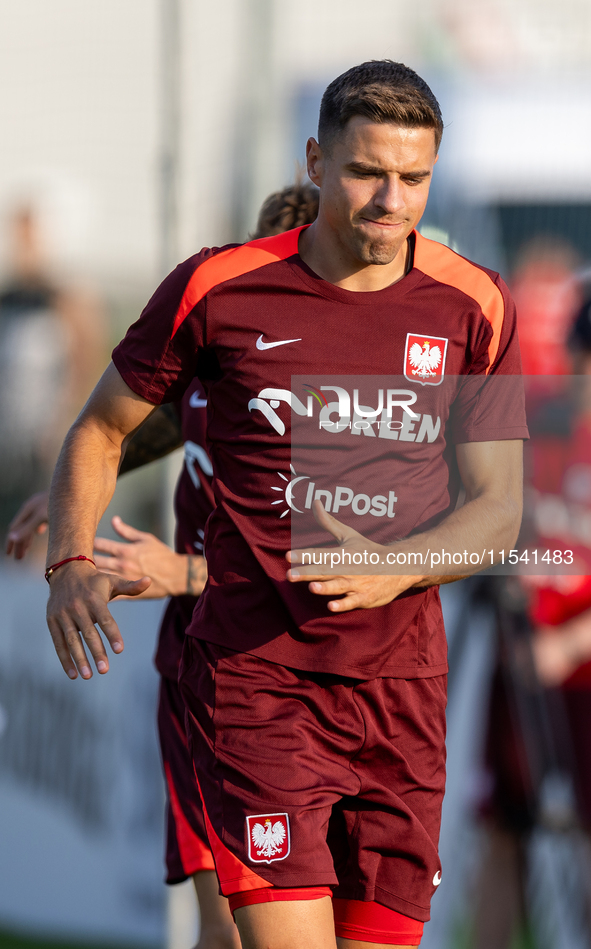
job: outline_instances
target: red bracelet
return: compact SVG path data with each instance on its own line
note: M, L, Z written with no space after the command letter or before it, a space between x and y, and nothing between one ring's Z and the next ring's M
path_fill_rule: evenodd
M67 563L74 561L87 561L96 566L95 562L90 558L83 555L72 557L70 557L48 567L45 571L44 577L49 584L50 578L57 569Z

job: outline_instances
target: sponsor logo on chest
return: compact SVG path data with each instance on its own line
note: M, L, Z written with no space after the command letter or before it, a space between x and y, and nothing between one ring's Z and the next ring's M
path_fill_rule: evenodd
M286 483L284 487L272 486L272 490L282 494L282 496L271 502L273 506L286 504L288 506L279 514L280 518L285 517L291 510L301 514L312 509L313 500L321 501L327 513L337 514L343 508L350 508L355 515L362 516L369 513L376 517L395 518L394 505L398 499L394 491L389 489L385 494L377 494L372 497L364 493L355 494L352 488L337 485L333 490L316 489L316 483L306 475L298 475L291 464L292 479L288 480L286 476L278 471L279 477ZM301 483L305 486L305 495L296 500L295 491L296 486Z
M286 424L276 411L284 402L296 415L313 418L317 399L320 406L317 425L328 433L339 434L345 430L353 434L410 442L435 441L441 429L441 418L437 417L434 421L431 415L417 413L411 408L417 401L417 393L407 389L380 389L377 394L378 402L377 408L359 405L359 390L354 390L352 399L346 389L339 386L321 386L319 390L309 386L304 390L308 393L306 404L291 390L268 387L263 388L256 397L249 400L248 411L259 410L280 437L286 433ZM329 402L325 395L326 390L337 394L338 401ZM401 410L401 418L393 419L393 409Z

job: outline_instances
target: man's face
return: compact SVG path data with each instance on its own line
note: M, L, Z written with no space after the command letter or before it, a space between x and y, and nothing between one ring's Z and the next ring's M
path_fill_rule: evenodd
M425 209L433 167L437 159L433 128L407 128L388 123L379 124L361 116L354 116L339 135L335 136L326 154L314 139L308 141L308 169L311 180L321 188L319 217L334 232L346 255L361 263L384 265L393 261L410 233L420 220Z

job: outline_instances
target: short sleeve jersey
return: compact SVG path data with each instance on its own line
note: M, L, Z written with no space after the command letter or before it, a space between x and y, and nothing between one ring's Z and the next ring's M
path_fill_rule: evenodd
M446 642L437 587L409 590L388 605L369 610L356 610L334 616L327 608L327 598L311 594L306 584L287 581L285 553L291 547L290 508L278 503L280 486L292 480L290 406L297 405L298 394L291 393L292 376L403 374L411 341L417 342L423 356L436 342L443 357L433 372L451 375L521 373L513 303L501 278L415 233L413 268L402 280L378 292L345 291L317 277L298 256L299 228L281 235L219 249L206 249L178 266L163 282L113 354L115 365L130 389L155 404L179 399L197 375L207 391L208 441L216 506L207 524L205 542L209 579L188 631L190 635L297 669L364 678L387 676L408 678L435 676L447 670ZM422 490L408 504L397 494L398 536L406 536L454 508L457 496L450 485L450 464L442 463L449 443L527 438L524 413L520 404L492 418L489 412L448 434L451 404L441 404L439 427L431 417L390 442L392 466ZM374 508L387 522L390 493L373 495Z

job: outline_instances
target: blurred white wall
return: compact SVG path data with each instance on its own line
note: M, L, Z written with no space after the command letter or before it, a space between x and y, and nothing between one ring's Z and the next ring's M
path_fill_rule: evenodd
M456 86L454 100L454 122L445 135L445 170L451 184L461 186L466 199L482 202L507 201L526 202L545 201L589 201L591 197L591 75L562 73L557 76L541 76L534 82L524 80L516 91L514 80L474 81L466 88Z
M16 4L3 2L0 11L0 82L4 93L0 99L0 127L3 133L0 154L0 209L4 209L15 197L36 196L51 220L54 260L66 269L82 269L95 275L141 272L151 265L155 251L154 159L157 133L154 101L156 90L156 27L155 4L149 0L103 0L99 3L70 0L25 0Z
M517 99L520 79L552 78L591 68L591 4L580 0L427 0L414 5L398 0L264 0L181 0L182 34L181 148L179 245L181 258L203 245L224 242L254 223L254 212L265 195L291 178L300 147L294 146L292 112L294 96L305 85L318 88L348 66L367 58L392 57L434 76L453 78L458 88L470 90L475 75L482 86L502 78ZM0 125L0 213L20 194L36 191L52 225L53 255L62 268L86 273L106 284L149 288L158 276L158 187L161 0L22 0L18 3L0 3ZM446 118L457 126L474 121L470 107ZM493 163L502 164L508 156L498 141ZM583 158L574 169L576 175L587 160L587 139Z

